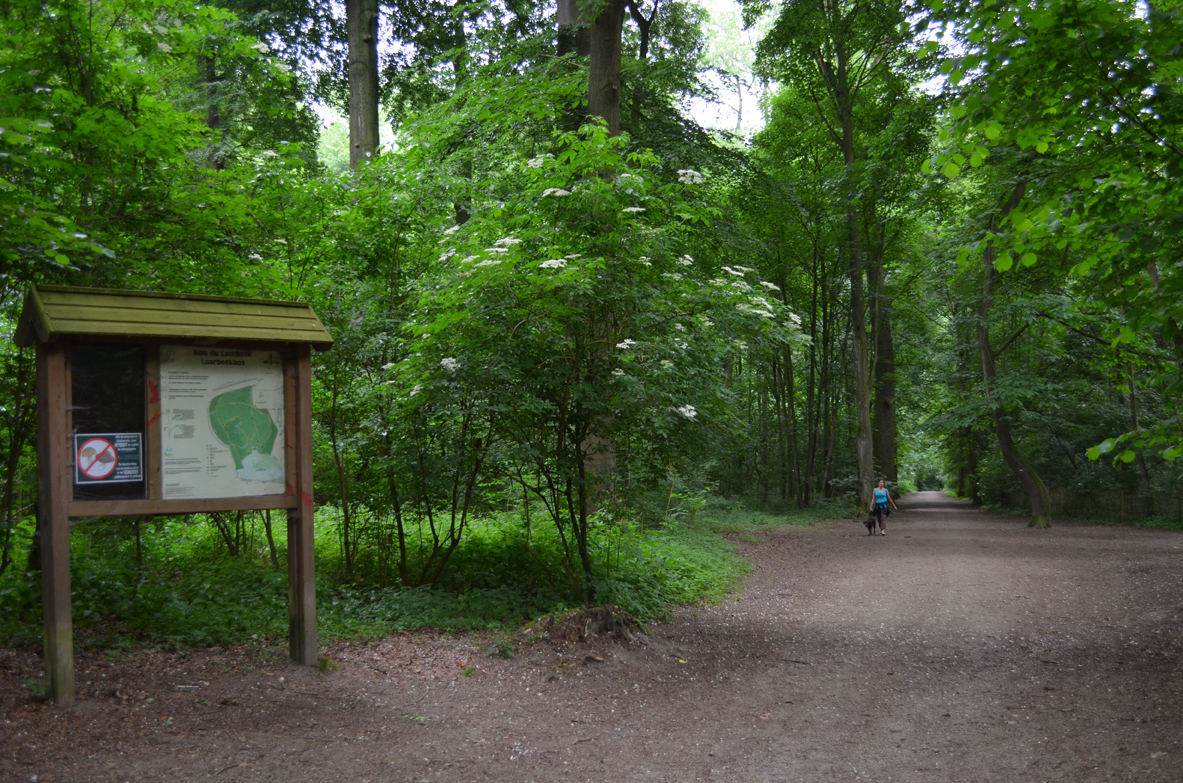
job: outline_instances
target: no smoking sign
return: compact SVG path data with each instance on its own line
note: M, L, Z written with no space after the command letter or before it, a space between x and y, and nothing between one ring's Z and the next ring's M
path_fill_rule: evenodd
M141 433L76 434L74 438L75 454L75 484L139 482L143 480L143 466Z

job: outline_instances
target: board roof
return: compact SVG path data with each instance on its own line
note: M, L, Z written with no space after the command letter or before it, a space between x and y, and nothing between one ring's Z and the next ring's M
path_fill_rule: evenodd
M307 303L201 295L40 285L29 288L14 337L16 345L27 346L54 340L61 336L200 339L306 343L319 350L330 349L333 340L311 307Z

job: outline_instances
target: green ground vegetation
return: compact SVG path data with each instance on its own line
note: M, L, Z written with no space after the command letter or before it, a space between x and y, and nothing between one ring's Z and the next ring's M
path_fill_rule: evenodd
M173 520L151 523L114 519L76 528L71 535L75 640L83 649L116 651L146 646L171 649L273 642L287 634L286 552L280 543L273 559L261 515L235 520ZM495 513L479 520L456 554L450 577L433 586L406 588L398 585L378 586L381 575L364 571L344 582L333 541L337 519L328 511L318 526L318 629L322 640L375 638L394 632L433 628L449 632L476 631L510 632L541 615L565 611L580 604L578 595L555 572L562 567L561 546L544 529L525 544L520 516ZM616 524L597 538L596 562L603 601L617 604L643 622L660 618L678 605L717 601L738 587L747 565L720 533L766 529L771 526L815 524L825 514L775 515L725 505L652 529ZM0 645L35 645L41 636L38 574L20 567L0 576ZM19 544L17 556L28 563L28 539ZM221 532L230 532L231 550ZM232 532L218 525L234 524Z

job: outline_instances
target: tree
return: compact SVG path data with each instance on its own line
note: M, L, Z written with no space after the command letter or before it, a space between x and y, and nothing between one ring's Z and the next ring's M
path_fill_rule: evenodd
M372 158L377 152L379 140L378 25L379 0L345 0L349 36L348 59L350 142L350 166L355 169Z

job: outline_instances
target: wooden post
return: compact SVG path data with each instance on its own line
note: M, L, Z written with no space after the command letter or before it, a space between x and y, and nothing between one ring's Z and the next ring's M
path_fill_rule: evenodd
M67 344L60 340L37 345L37 404L41 575L43 606L44 656L50 697L58 704L71 704L75 697L73 653L68 503L71 498L69 435L66 418L69 380L66 364Z
M311 402L311 373L310 346L305 344L296 347L288 362L294 372L289 373L288 390L294 392L293 425L288 437L294 444L295 465L293 486L298 502L296 508L288 510L288 557L290 653L292 659L305 665L314 666L318 663L316 616L316 590L314 568L314 526Z

